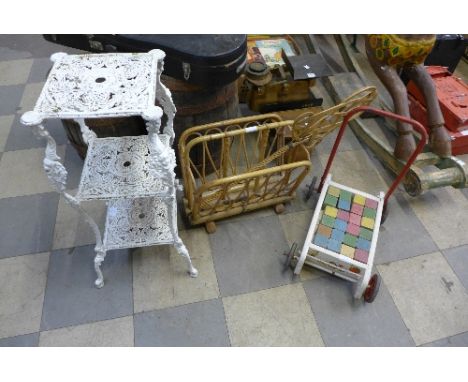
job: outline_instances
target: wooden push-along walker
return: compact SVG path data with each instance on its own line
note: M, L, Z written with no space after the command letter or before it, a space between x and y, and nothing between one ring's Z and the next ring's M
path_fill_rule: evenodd
M366 302L373 302L378 292L380 284L380 279L378 274L371 275L380 226L387 214L387 201L407 172L412 164L427 142L427 132L419 122L388 112L366 106L360 106L347 113L341 126L317 191L320 195L307 235L305 242L299 257L295 256L296 244L294 244L288 254L287 267L293 261L297 262L294 269L294 274L299 274L304 264L320 269L342 278L357 283L353 297L357 299L363 297ZM401 121L410 124L421 134L421 138L415 150L402 170L390 187L387 193L381 192L376 196L334 182L329 171L346 127L350 120L356 113L367 112Z

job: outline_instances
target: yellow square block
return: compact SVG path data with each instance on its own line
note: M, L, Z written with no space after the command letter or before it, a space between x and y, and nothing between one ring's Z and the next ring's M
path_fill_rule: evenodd
M331 186L329 186L327 193L338 198L340 194L340 190L338 188Z
M330 206L326 206L325 210L325 214L334 218L336 218L338 213L338 210L335 208Z
M361 205L365 205L365 202L366 198L360 195L355 195L353 201L355 203Z
M375 223L374 219L373 219L366 217L362 217L361 224L361 226L372 230L374 227L374 223Z
M341 249L341 254L348 257L353 258L354 258L355 250L355 249L351 247L344 244L342 244Z

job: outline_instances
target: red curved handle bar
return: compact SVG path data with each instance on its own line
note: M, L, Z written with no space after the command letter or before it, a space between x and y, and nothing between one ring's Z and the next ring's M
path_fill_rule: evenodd
M394 181L385 195L384 204L386 204L390 195L391 195L408 171L410 167L415 160L417 156L423 149L428 139L428 135L424 127L419 122L390 112L366 106L360 106L349 111L346 115L343 121L333 147L317 192L321 192L325 179L328 174L346 127L352 116L360 112L368 112L410 124L421 134L421 138L415 150L405 165L400 173Z

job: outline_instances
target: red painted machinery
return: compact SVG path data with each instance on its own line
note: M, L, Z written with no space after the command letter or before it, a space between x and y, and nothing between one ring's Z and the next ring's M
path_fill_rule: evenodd
M428 66L427 70L433 79L436 89L441 108L445 121L445 125L452 139L452 151L453 155L468 154L468 86L463 80L452 75L446 67L438 66ZM427 125L425 101L423 96L411 80L407 86L411 117L418 121L429 131Z

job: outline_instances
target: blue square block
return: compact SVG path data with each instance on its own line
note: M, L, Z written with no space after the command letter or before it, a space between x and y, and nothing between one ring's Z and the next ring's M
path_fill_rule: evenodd
M329 239L327 248L332 251L337 252L335 253L340 253L341 246L341 242L337 242L339 241L333 239Z
M324 236L317 234L314 239L313 242L315 244L323 248L327 248L328 243L329 239Z
M346 231L347 226L347 222L343 220L339 219L337 219L336 218L333 229L334 228L342 231Z
M349 200L347 200L340 198L338 204L338 208L344 210L349 211L351 207L351 204Z
M371 242L360 237L359 237L356 243L356 247L364 250L369 251L370 249Z
M337 229L333 229L332 232L331 238L341 243L343 243L342 242L344 238L345 232Z

